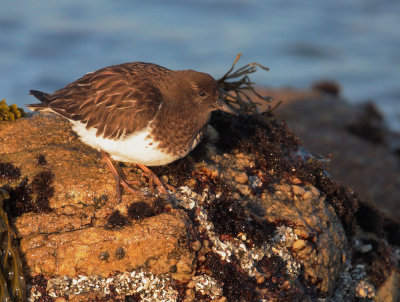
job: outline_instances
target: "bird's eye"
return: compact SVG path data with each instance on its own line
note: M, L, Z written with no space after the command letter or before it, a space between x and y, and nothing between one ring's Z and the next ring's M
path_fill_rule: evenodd
M199 94L202 98L203 97L207 96L207 93L204 91L200 91Z

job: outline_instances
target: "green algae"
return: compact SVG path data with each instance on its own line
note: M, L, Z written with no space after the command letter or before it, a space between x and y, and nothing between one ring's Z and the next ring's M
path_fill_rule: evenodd
M1 239L0 280L0 299L5 302L12 301L26 301L26 285L23 273L22 263L19 256L18 251L13 244L13 233L9 225L7 215L3 209L3 201L10 198L9 193L5 190L0 188L0 229Z
M12 121L19 118L27 116L26 115L26 114L22 108L18 108L16 104L8 105L10 106L7 105L5 100L3 99L0 103L0 121Z

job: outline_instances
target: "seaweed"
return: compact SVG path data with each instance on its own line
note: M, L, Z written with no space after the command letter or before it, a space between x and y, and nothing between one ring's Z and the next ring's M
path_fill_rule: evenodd
M356 215L357 221L361 228L366 231L371 232L379 236L383 234L383 219L379 212L379 210L373 205L363 201L360 201L358 211L357 209Z
M118 247L120 248L117 248L114 254L116 259L123 259L125 256L125 249L124 251L123 247Z
M169 178L169 183L177 187L184 185L186 181L190 179L192 174L189 172L193 170L194 164L192 158L191 158L197 148L191 152L190 155L171 163L167 165L159 166L152 167L152 171L157 175L167 175Z
M257 262L257 270L263 274L263 275L268 277L265 282L267 283L268 287L276 291L278 290L289 277L286 271L286 264L284 260L280 257L276 255L273 255L269 257L264 256L261 260Z
M142 300L139 294L133 294L125 296L125 302L138 302L142 301Z
M310 296L316 298L317 296L314 288L308 286L307 282L303 279L300 281L291 279L286 272L286 266L283 260L278 256L265 257L256 264L258 270L262 271L265 278L264 282L253 277L250 277L241 269L237 259L233 258L229 263L220 259L218 255L210 252L205 255L204 260L199 261L199 268L211 271L213 277L222 284L223 294L227 299L227 301L263 301L261 300L290 302L297 301L304 301L308 300ZM289 288L284 288L284 284L288 284Z
M386 130L384 124L382 115L373 103L367 103L362 107L363 111L359 117L353 122L346 126L346 128L350 133L363 139L368 141L373 144L380 144L386 141Z
M54 187L52 186L54 179L54 174L50 171L43 171L35 175L31 183L31 189L36 196L34 203L34 212L50 212L49 200L54 194Z
M228 186L218 179L215 184L211 186L212 193L223 192L216 202L205 205L209 218L213 224L217 234L222 235L232 235L233 237L237 237L239 233L246 233L255 245L259 246L268 241L272 236L276 228L276 225L265 220L257 219L249 214L242 202L232 198L231 194L228 193Z
M389 243L396 246L400 247L400 222L386 216L383 222L383 227L386 234L386 237Z
M241 52L236 57L232 66L221 78L217 80L217 84L226 102L234 107L239 107L241 113L254 113L258 111L257 109L260 105L260 103L256 102L249 96L248 92L251 92L257 96L261 100L265 102L270 102L272 98L260 95L254 88L255 83L250 80L249 75L257 71L258 67L268 72L269 69L260 64L255 62L247 64L235 70L234 69L241 56ZM236 78L240 78L235 81Z
M21 172L19 168L10 163L6 163L0 162L0 179L4 179L15 180L21 177Z
M13 104L9 106L7 105L5 100L3 99L0 103L0 121L12 121L19 118L27 116L26 115L26 114L22 108L17 107L17 105Z
M354 253L353 257L357 263L364 263L368 264L367 273L368 273L368 277L377 289L382 285L389 276L392 271L394 264L391 255L390 249L385 241L381 239L377 240L373 239L364 239L362 244L369 244L373 247L371 250L365 253L357 252Z
M205 263L199 263L203 266L208 269L212 271L212 276L222 284L223 284L223 293L228 301L257 301L257 295L255 291L254 292L256 280L248 276L243 272L239 270L237 266L234 265L234 263L228 263L221 260L219 256L213 253L208 253L205 259Z
M152 204L150 204L141 201L132 203L128 208L128 217L132 219L133 220L142 220L146 218L158 215L167 211L166 204L167 206L167 201L159 197L154 200Z
M116 210L108 217L107 224L107 228L114 228L118 226L121 227L126 225L129 223L126 217L121 214L118 210Z
M36 159L37 160L37 164L40 166L44 167L48 164L47 163L45 156L43 154L39 154Z
M355 235L356 225L355 215L358 208L359 197L347 187L341 185L335 181L325 172L323 161L313 158L304 159L301 155L295 156L300 151L300 142L286 124L277 120L270 110L261 114L243 115L235 117L218 112L214 113L210 122L220 135L217 147L226 153L241 152L247 154L254 154L256 165L251 172L258 175L263 180L264 186L268 189L268 184L295 176L303 182L307 182L315 186L325 194L328 202L332 205L343 224L348 237Z
M13 217L18 217L24 213L31 212L39 213L42 212L50 212L49 200L54 194L54 186L53 188L54 174L50 171L42 171L34 176L33 180L29 184L29 180L26 176L22 180L15 188L10 189L10 199L7 200L6 209L9 215Z
M0 189L0 221L1 243L1 261L0 266L1 270L0 275L0 297L2 301L26 301L26 285L23 273L22 263L19 256L17 248L13 244L13 233L10 228L7 215L3 209L3 201L10 197L7 191L3 189Z

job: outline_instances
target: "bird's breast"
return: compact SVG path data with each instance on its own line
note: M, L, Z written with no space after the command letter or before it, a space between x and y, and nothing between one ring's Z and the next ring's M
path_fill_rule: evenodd
M114 160L132 163L139 163L148 166L155 166L168 164L183 156L170 152L164 148L160 148L160 142L154 139L151 134L151 130L149 127L118 139L108 139L100 136L96 136L96 129L94 128L86 129L85 124L76 121L72 121L72 128L79 136L84 143L94 148L107 152Z

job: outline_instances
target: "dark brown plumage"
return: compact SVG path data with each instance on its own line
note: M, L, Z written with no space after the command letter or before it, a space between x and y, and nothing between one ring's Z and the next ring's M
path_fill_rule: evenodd
M219 97L216 81L209 74L188 70L174 71L155 64L136 62L111 66L89 73L72 83L52 94L31 90L31 94L40 100L42 104L35 104L27 106L34 111L52 111L70 120L73 126L73 130L77 132L82 141L95 148L109 153L113 159L145 165L155 165L166 164L186 155L198 144L212 111L217 110L223 110L227 112L234 112Z

